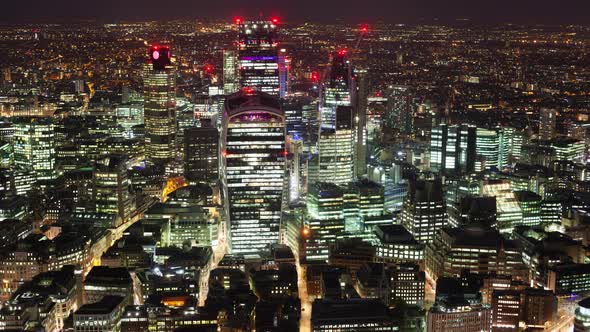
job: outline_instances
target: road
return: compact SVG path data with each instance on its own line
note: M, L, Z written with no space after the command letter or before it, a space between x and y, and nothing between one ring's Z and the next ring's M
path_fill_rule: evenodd
M298 294L301 302L301 306L300 331L303 332L311 332L311 314L312 306L307 292L306 273L306 268L302 266L299 261L299 257L296 257L296 266L298 277Z

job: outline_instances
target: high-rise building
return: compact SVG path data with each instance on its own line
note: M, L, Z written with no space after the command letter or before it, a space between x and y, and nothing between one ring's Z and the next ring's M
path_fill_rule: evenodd
M420 243L428 243L432 241L439 230L443 227L447 226L448 220L442 193L442 185L440 179L430 180L424 180L420 179L410 181L410 187L402 208L401 217L401 223Z
M556 133L556 128L557 110L552 108L541 108L539 112L539 139L544 140L550 140L554 138Z
M283 187L285 182L286 162L285 121L278 99L268 94L245 87L239 92L230 96L226 99L223 118L222 153L222 172L226 203L229 214L231 237L231 247L234 253L251 254L258 253L270 244L278 242L282 207Z
M289 85L289 77L291 64L291 60L287 53L286 49L280 49L278 57L279 79L279 97L284 98L288 95L290 86Z
M111 213L117 215L119 222L124 222L131 214L134 208L134 201L130 190L131 182L128 176L125 158L113 156L109 158L107 164L97 164L93 176L93 200L95 204L96 212L103 213Z
M15 132L13 138L14 162L16 170L31 172L37 180L49 179L55 177L55 160L56 156L55 149L55 141L54 122L49 118L17 118L13 120L15 128Z
M280 77L278 39L278 20L273 19L269 21L246 21L236 20L238 27L238 53L239 83L242 88L250 87L279 98L281 92Z
M347 55L347 51L343 49L331 55L331 63L324 81L321 85L320 122L322 128L336 128L337 110L338 106L352 106L352 91L354 91L353 81L351 75L351 65Z
M514 279L529 281L529 269L523 261L523 255L516 241L506 239L497 231L487 226L474 224L457 228L443 228L437 235L432 243L427 246L426 257L426 266L431 276L435 279L445 276L454 277L459 276L465 271L478 274L512 275Z
M144 111L145 133L145 153L148 160L155 163L164 163L174 159L176 152L176 73L171 61L171 52L169 46L161 46L155 45L150 48L150 63L145 73L144 82Z
M516 198L521 208L523 217L522 225L531 226L535 226L541 224L541 213L542 197L531 191L515 191Z
M184 133L184 158L185 176L189 183L195 183L199 182L214 183L219 179L219 134L217 128L210 126L208 127L199 127L186 129Z
M310 232L305 244L305 259L308 261L327 261L329 252L329 245L336 242L336 239L345 231L345 222L343 208L345 192L342 188L332 183L321 182L317 182L309 187L307 198L308 198L307 206L309 219L308 224Z
M234 50L224 50L223 55L223 86L224 94L227 95L237 92L239 89L238 73L238 69L237 52Z
M482 184L481 195L485 197L495 197L496 201L496 211L497 227L499 231L509 233L517 226L523 223L523 212L518 200L509 180L488 180Z
M414 122L413 124L414 108L413 97L410 88L407 86L398 85L390 87L387 103L387 108L384 123L390 128L396 130L399 134L406 135L411 135L413 132Z
M507 130L504 128L494 128L490 129L484 128L477 128L476 137L476 161L475 170L480 171L492 169L502 169L508 165L508 159L510 152L511 144L511 138L513 133L513 129Z
M431 168L435 171L443 173L454 172L473 172L475 168L476 148L476 127L468 125L452 126L442 124L431 129L430 152L430 162Z
M354 180L354 142L353 111L351 106L337 106L335 116L335 127L322 127L320 131L318 161L319 163L317 180L321 182L329 182L341 185L346 185Z

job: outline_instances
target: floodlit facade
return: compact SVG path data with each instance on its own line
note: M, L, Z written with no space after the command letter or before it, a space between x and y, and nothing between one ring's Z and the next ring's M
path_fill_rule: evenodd
M483 196L496 198L497 212L497 227L500 232L512 232L515 226L517 226L523 223L523 214L522 209L511 186L511 182L506 180L489 180L482 184L481 194Z
M277 99L265 93L246 88L226 99L223 118L222 153L222 168L225 204L229 217L232 253L253 254L258 253L270 244L278 242L281 216L283 191L286 169L285 120Z

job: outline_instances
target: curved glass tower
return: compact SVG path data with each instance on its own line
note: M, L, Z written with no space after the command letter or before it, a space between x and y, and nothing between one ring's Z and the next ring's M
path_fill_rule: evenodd
M285 121L278 99L268 94L244 87L240 92L229 96L226 100L223 117L222 168L226 212L229 217L229 224L232 252L239 254L256 254L265 249L267 245L278 242L283 190L286 168Z

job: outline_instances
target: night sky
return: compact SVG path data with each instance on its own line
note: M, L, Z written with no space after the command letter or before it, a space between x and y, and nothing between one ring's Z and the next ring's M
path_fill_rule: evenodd
M0 19L13 22L36 21L59 21L81 19L96 19L102 21L184 18L197 18L230 19L237 15L248 17L257 16L262 12L265 16L278 15L287 21L302 21L309 20L330 22L340 19L352 22L369 21L381 21L395 23L432 23L436 18L441 22L451 22L459 18L467 18L479 23L499 23L503 22L526 23L575 23L590 24L590 0L498 0L494 1L480 0L295 0L134 0L0 0L2 4L0 10Z

